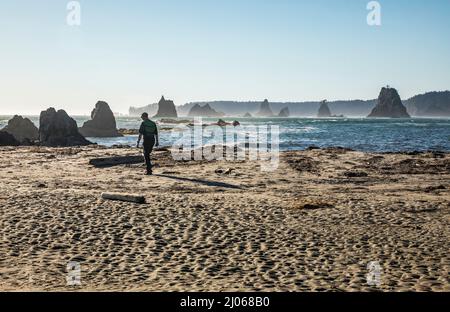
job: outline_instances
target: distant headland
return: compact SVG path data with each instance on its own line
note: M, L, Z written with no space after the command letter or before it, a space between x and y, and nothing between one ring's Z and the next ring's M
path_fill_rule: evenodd
M413 117L450 117L450 91L434 91L418 95L402 101L406 109L408 114ZM218 100L216 101L200 101L187 103L176 107L178 116L193 116L191 109L195 112L197 107L203 107L207 105L212 110L219 112L223 115L235 117L240 116L259 116L263 101L226 101ZM333 115L337 116L360 117L364 117L369 116L377 104L377 99L371 100L339 100L326 102ZM271 110L275 115L287 108L291 117L317 117L319 109L323 101L287 102L268 102ZM143 111L147 112L151 115L155 115L158 110L158 102L141 107L129 107L129 116L139 116Z

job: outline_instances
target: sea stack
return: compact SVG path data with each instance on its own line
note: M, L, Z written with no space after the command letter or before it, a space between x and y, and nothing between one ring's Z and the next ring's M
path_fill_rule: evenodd
M290 111L288 107L286 107L282 109L278 115L278 117L283 118L291 117L290 116Z
M68 114L63 110L56 111L54 108L50 108L45 111L41 112L40 117L39 137L41 145L45 146L54 147L82 146L92 144L92 143L87 140L80 134L75 120L68 116Z
M164 96L162 96L162 97L158 104L158 111L154 118L176 118L178 117L176 108L174 102L170 100L165 100Z
M368 117L369 118L404 118L410 118L406 108L403 104L399 95L396 89L388 87L382 87L377 104Z
M260 110L256 115L256 116L261 117L274 117L274 115L270 107L270 105L267 99L265 99L261 105Z
M91 120L85 122L79 130L80 134L86 137L99 137L103 138L110 137L118 137L122 136L118 131L116 125L116 121L113 113L107 103L103 101L96 102L96 104L91 114Z
M317 117L320 118L327 118L332 117L332 115L329 107L326 100L325 100L321 102L320 108L319 108Z
M253 116L248 112L242 117L245 118L252 118Z
M8 125L1 130L10 134L19 142L26 145L33 143L39 139L39 131L37 127L33 123L30 119L24 118L21 116L15 115L12 119L8 121Z
M198 104L195 104L190 110L188 116L193 117L223 117L225 114L218 112L212 108L209 104L204 105L203 107Z

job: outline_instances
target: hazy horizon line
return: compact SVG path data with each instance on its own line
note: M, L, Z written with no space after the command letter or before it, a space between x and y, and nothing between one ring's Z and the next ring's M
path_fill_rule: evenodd
M318 100L270 100L268 98L269 103L277 103L285 104L289 103L293 104L314 103L319 103L324 100L330 103L339 102L346 101L344 102L363 101L365 102L377 100L377 96L373 98L365 99L360 98L350 99L334 99L330 100L326 99ZM230 102L239 103L259 103L263 102L266 98L258 100L229 100L231 99L223 100L197 100L185 102L184 104L175 104L176 107L180 107L191 104L200 103ZM0 112L0 116L28 115L29 116L39 115L42 111L52 107L58 110L63 108L66 112L70 111L62 106L49 105L45 108L41 109L39 113L19 111L14 113L10 112ZM114 114L129 115L129 108L140 108L152 105L158 104L158 101L153 103L146 104L140 105L141 104L128 106L126 112L122 111L113 110ZM445 90L438 90L422 92L407 98L402 98L402 101L406 101L416 96L432 93L450 92L450 88ZM71 113L71 115L78 116L88 116L84 113L77 112ZM92 105L94 106L96 102L101 101L106 101L109 105L114 102L102 100L104 99L99 99ZM171 100L170 97L163 96L168 100Z

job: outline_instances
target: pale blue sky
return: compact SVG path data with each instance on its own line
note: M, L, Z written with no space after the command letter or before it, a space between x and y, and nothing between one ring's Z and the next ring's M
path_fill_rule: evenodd
M450 89L450 0L381 0L382 22L381 27L369 27L366 22L368 0L129 0L81 0L81 27L69 27L66 22L68 0L0 0L0 114L24 113L35 114L50 106L66 109L70 114L88 114L98 99L107 100L115 112L127 112L129 105L141 106L157 101L163 93L178 105L197 100L249 100L292 101L376 98L382 85L389 84L397 88L403 98L428 91Z

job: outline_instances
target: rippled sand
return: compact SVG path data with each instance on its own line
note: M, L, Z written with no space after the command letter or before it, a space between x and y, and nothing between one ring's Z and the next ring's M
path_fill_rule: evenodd
M88 166L89 158L115 155L136 154L136 149L73 148L69 149L24 148L0 148L0 209L1 213L0 290L84 290L207 291L351 291L356 290L411 291L449 291L450 154L369 154L338 149L283 153L279 169L271 173L261 172L256 162L174 162L167 151L156 152L157 176L143 176L144 167L137 165L98 169ZM143 205L100 200L100 194L105 191L145 194L148 203ZM66 286L67 264L71 260L81 264L81 286ZM378 261L381 267L380 285L367 285L367 266L370 261ZM230 174L220 173L228 168L233 169Z

